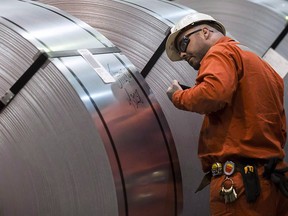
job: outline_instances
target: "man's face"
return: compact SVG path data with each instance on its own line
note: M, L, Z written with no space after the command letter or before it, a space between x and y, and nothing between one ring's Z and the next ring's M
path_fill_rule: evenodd
M200 67L200 63L207 51L205 44L205 39L204 34L208 31L209 31L206 27L196 26L196 27L188 29L179 35L176 40L176 46L179 52L180 57L184 60L185 60L197 71Z

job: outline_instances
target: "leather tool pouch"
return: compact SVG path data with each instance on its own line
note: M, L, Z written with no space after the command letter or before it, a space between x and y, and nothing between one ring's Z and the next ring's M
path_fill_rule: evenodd
M274 183L275 183L284 196L286 196L288 199L288 179L285 175L286 172L288 172L288 167L286 167L282 169L275 169L276 166L279 161L277 158L273 158L269 160L268 163L264 165L264 170L263 177L267 179L269 179Z
M246 198L248 203L250 203L255 202L257 198L260 194L260 187L259 178L256 165L245 165L240 167L240 171L242 176L245 189Z

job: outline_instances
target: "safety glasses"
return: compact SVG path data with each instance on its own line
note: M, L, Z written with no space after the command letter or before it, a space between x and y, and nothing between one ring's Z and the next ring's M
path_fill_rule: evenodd
M178 45L176 46L178 51L181 52L186 52L187 47L190 41L189 37L193 34L194 34L202 30L203 29L199 29L197 30L196 30L184 36L183 37L180 41Z

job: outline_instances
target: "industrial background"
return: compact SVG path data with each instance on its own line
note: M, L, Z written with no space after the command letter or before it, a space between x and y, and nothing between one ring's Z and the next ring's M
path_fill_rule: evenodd
M0 0L0 149L0 216L175 216L198 216L209 215L209 187L198 193L194 193L204 175L197 157L197 143L203 115L177 110L166 96L166 90L172 80L176 79L186 85L193 86L197 73L185 62L171 62L166 55L163 46L170 29L181 17L197 11L209 14L224 24L230 36L247 46L269 62L283 78L285 83L285 107L288 111L288 39L287 32L288 0L178 0L174 1L156 0Z

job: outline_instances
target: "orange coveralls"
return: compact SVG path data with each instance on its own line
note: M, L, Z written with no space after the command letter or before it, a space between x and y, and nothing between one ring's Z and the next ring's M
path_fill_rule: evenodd
M208 172L214 162L238 161L242 158L265 159L276 157L283 160L285 153L283 149L286 141L286 120L283 102L284 92L284 83L281 77L264 61L252 52L240 48L235 41L228 37L223 37L213 46L209 50L202 60L195 86L186 90L178 90L173 94L172 101L175 106L180 109L205 114L205 116L199 138L198 154L202 164L203 171ZM288 199L284 197L272 182L262 178L263 166L258 168L261 190L260 195L255 203L246 203L241 173L237 172L232 177L239 198L235 202L227 204L220 198L219 192L225 176L213 177L210 186L210 206L212 215L253 215L278 216L283 215L288 216ZM284 162L278 166L285 166Z

